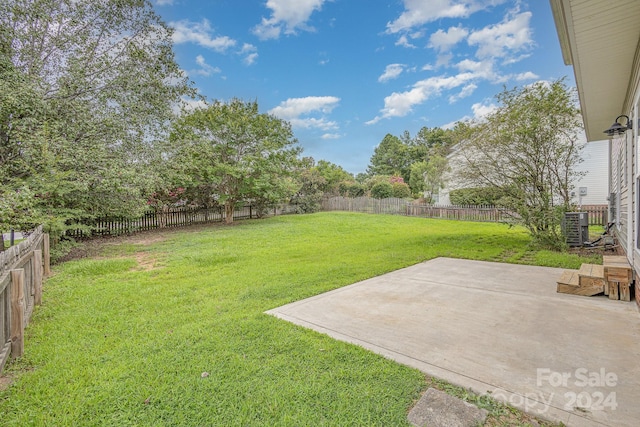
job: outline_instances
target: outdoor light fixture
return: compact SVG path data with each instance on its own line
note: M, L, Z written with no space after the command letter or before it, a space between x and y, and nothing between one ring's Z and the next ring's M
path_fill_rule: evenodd
M611 137L615 135L619 135L623 134L628 130L632 129L632 122L627 115L621 115L616 118L614 122L609 129L605 130L604 133ZM624 117L626 120L626 125L619 124L619 120Z

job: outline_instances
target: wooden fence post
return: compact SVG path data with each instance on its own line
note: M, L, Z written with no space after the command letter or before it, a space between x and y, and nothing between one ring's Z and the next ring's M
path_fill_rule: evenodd
M48 233L44 233L43 236L43 260L44 276L49 276L51 272L50 269L50 237Z
M11 280L11 357L15 359L22 356L24 352L24 341L23 337L24 331L24 317L25 311L24 288L24 280L25 278L24 269L10 270Z
M34 293L34 305L41 305L42 301L43 271L43 267L42 250L34 250L33 254L34 258L34 269L33 273Z

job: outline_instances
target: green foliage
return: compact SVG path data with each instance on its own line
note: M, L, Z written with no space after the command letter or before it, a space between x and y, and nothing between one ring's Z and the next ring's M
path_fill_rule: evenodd
M516 214L514 219L527 228L538 243L551 248L562 248L565 242L560 229L562 213L570 208L572 183L579 175L574 168L580 161L580 146L578 134L583 127L577 106L575 91L567 87L563 79L549 83L540 83L504 91L495 97L501 105L481 123L474 124L468 137L462 145L461 155L467 160L461 169L464 181L472 187L490 187L500 189L504 195L500 202Z
M425 178L424 178L427 171L428 165L427 161L420 161L412 164L410 174L409 185L413 193L417 195L422 195L426 188Z
M377 175L400 175L410 185L412 192L417 194L421 192L419 180L415 177L411 179L412 168L415 163L428 162L432 156L446 157L457 140L455 130L446 130L439 128L432 128L422 127L413 139L407 130L399 137L387 134L375 149L370 161L367 173L369 177Z
M457 205L482 205L501 206L501 200L505 195L501 189L490 187L481 187L479 188L468 188L452 190L449 195L452 204Z
M445 182L445 173L449 171L448 161L446 157L434 153L430 156L428 161L417 162L411 165L410 186L414 194L419 195L423 194L427 203L432 204L440 189L444 188Z
M173 116L172 108L180 102L181 96L194 93L173 57L171 31L154 12L150 2L135 0L111 2L36 0L5 0L0 7L0 33L2 48L0 88L1 105L0 110L0 183L4 191L0 197L13 197L21 188L34 194L33 202L14 223L45 222L51 231L72 227L80 220L105 215L135 215L141 212L158 178L152 163L160 154L156 143L165 137L165 125Z
M390 175L373 175L375 176L370 176L365 182L366 187L368 192L370 192L373 186L379 183L385 182L387 183L391 183L391 180L392 176Z
M297 205L297 213L312 213L320 211L323 205L321 205L324 195L323 189L326 187L326 180L317 169L311 168L302 171L298 178L300 185L298 192L291 198L291 202Z
M367 188L365 184L354 182L342 181L339 186L339 192L341 196L355 198L365 196L367 191Z
M455 141L453 131L448 129L422 127L411 142L412 162L428 160L431 155L435 155L446 156L449 152Z
M338 195L340 192L340 184L354 181L354 177L340 166L325 160L319 160L315 168L325 180L326 184L322 191L329 195Z
M392 175L399 174L403 176L408 175L409 160L408 155L408 148L399 138L388 133L375 149L370 161L367 171L368 175Z
M197 193L193 201L210 204L214 203L224 206L226 223L232 223L234 206L243 201L252 201L264 208L288 200L297 191L297 185L292 178L299 165L298 156L301 150L293 136L290 124L273 116L259 113L257 103L234 99L227 103L216 102L202 109L197 109L183 116L175 122L171 136L171 149L168 162L183 187L191 189L186 194Z
M379 182L374 184L371 188L370 192L372 197L378 199L382 199L387 198L394 197L394 188L392 184L388 181Z
M409 185L403 182L395 182L393 183L392 184L392 197L399 198L410 198L411 196L411 191Z

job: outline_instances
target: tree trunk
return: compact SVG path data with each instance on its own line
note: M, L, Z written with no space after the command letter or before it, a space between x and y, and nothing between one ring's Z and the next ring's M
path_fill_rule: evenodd
M228 224L232 224L233 222L233 217L235 204L232 202L226 202L225 205L225 223Z

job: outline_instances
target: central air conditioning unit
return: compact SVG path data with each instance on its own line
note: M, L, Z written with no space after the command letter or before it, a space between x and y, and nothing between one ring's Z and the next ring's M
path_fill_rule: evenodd
M563 234L565 235L567 244L571 247L582 246L584 243L589 241L589 229L588 212L567 212L562 223Z

